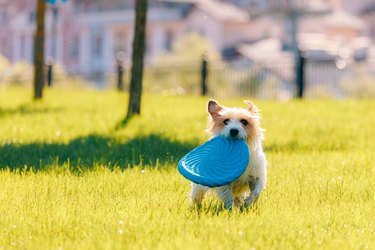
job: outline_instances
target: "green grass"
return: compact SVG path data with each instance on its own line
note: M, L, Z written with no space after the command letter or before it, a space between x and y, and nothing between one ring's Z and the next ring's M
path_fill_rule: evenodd
M221 210L219 199L212 195L206 199L201 210L190 211L187 199L190 183L179 175L176 169L177 159L205 140L206 99L198 97L144 96L142 115L123 123L127 100L127 95L114 92L98 92L87 90L47 90L43 102L31 103L31 91L23 89L0 89L0 249L237 249L375 249L375 165L374 161L375 143L374 125L375 121L375 100L265 102L256 101L263 114L262 124L266 131L265 149L269 163L268 185L261 198L257 207L246 212ZM223 102L228 105L242 105L241 99Z

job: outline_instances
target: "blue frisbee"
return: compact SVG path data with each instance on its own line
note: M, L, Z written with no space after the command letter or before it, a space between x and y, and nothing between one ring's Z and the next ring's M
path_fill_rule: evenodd
M219 136L210 140L199 146L181 158L178 164L178 170L184 177L195 183L210 187L216 187L228 184L239 178L244 172L249 162L250 154L248 147L245 141L241 139L230 139Z

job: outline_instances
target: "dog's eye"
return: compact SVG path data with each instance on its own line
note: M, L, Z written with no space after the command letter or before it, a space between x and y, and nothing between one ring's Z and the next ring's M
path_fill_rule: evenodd
M229 121L229 119L226 119L222 122L226 125L228 125Z
M248 121L244 119L241 119L240 121L244 126L248 125Z

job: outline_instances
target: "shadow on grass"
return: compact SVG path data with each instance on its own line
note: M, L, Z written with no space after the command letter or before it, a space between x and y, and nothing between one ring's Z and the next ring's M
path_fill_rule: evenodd
M284 143L266 145L264 148L266 153L269 152L279 152L290 153L292 152L297 153L301 153L305 152L307 153L316 151L337 152L347 151L349 149L347 145L347 144L331 142L329 143L325 142L312 144L309 142L305 143L293 140L288 142Z
M195 207L189 207L189 210L192 216L196 216L201 217L199 216L204 215L217 216L224 213L225 214L234 214L247 213L251 213L259 215L260 214L262 210L262 206L259 202L247 208L243 206L239 207L232 207L232 208L228 210L229 209L224 208L224 204L216 197L216 199L212 199L212 197L210 201L204 201L204 204L198 205L193 206Z
M117 130L118 130L122 129L126 127L131 118L129 117L127 117L121 120L116 124L114 129Z
M91 135L75 139L67 144L50 144L42 142L23 145L12 144L0 146L0 169L9 168L13 170L31 166L36 170L45 170L56 165L57 162L60 165L68 163L73 171L78 169L83 170L88 170L98 165L102 165L109 168L118 167L123 168L130 167L141 164L155 167L159 164L164 164L168 163L177 164L178 159L195 147L197 144L190 142L184 143L168 139L155 134L146 136L137 137L123 143L112 137L107 137L99 135Z
M58 112L64 110L61 108L39 107L24 105L18 107L17 108L7 109L0 108L0 117L4 116L20 114L18 115L29 115L45 113Z

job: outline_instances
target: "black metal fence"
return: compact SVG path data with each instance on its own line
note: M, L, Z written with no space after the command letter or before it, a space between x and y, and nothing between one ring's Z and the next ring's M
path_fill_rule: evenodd
M197 62L187 64L155 66L146 63L144 74L143 89L145 93L169 95L200 95L204 94L210 97L221 99L225 99L245 97L250 98L285 100L301 96L305 98L375 98L375 58L362 61L318 61L307 58L301 63L288 62L263 65L257 64L245 59L228 62L219 61ZM89 84L99 88L116 88L127 91L129 87L130 77L130 67L118 67L115 72L108 74L98 71L92 71L86 74L69 75L69 77L79 84ZM59 81L58 75L52 79Z

